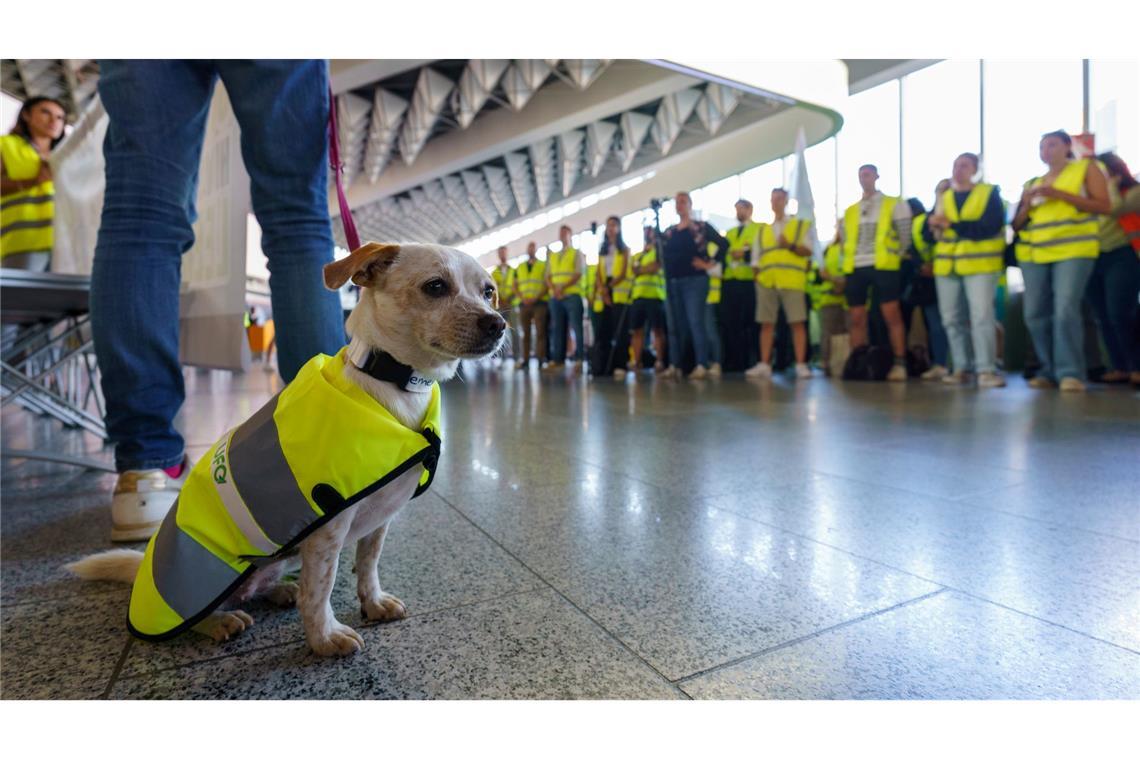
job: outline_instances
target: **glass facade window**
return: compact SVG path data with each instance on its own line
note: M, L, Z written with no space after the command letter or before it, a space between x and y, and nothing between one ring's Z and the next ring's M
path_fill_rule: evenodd
M771 192L774 188L783 186L783 169L781 160L775 160L749 170L740 175L740 196L752 202L754 209L754 220L759 221L766 221L771 219L770 201Z
M949 177L954 159L963 152L980 153L981 143L979 61L975 59L945 61L905 76L902 87L902 133L903 175L902 190L906 197L918 197L928 209L932 207L935 186L941 179Z
M1113 61L1094 59L1090 61L1090 128L1096 138L1096 149L1098 153L1109 151L1115 152L1123 158L1133 172L1140 171L1140 64L1135 61L1117 60Z
M838 194L840 215L849 206L860 199L861 191L858 181L858 168L865 164L874 164L878 169L879 177L878 188L887 195L898 195L900 191L900 177L899 80L891 81L850 97L844 114L844 125L838 136Z

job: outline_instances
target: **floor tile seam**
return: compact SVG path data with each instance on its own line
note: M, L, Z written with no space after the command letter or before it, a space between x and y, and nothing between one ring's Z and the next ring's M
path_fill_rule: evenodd
M875 610L864 614L765 648L681 677L673 681L678 685L740 664L836 631L903 608L923 602L951 590L946 586L916 597L910 598L884 608Z
M659 678L661 682L683 697L690 699L676 684L642 656L636 652L621 638L574 602L568 595L501 543L485 529L449 500L444 497L440 496L454 511L465 519L505 553L537 577L551 590L588 620L608 637L637 661L641 663Z
M306 639L303 635L284 641L271 643L240 651L194 660L189 660L172 665L149 669L144 672L130 673L119 676L118 681L136 680L186 668L234 659L279 648L283 648L305 643ZM403 620L410 620L478 605L545 590L546 586L539 586L520 589L497 596L485 598L450 606L431 609L407 615ZM352 626L356 629L365 630L383 627L390 624L386 622L367 621ZM397 623L402 621L391 621Z
M1100 638L1092 634L1069 627L1062 623L1044 618L953 585L917 574L889 563L836 546L807 535L746 515L735 512L730 512L734 515L805 540L880 566L901 574L940 586L945 590L953 591L978 600L993 604L1013 612L1068 631L1102 643L1116 647L1132 653L1140 654L1135 650L1120 644ZM727 512L731 510L721 509Z
M130 651L134 638L128 635L126 641L114 667L111 675L105 688L98 698L102 700L109 699L111 693L120 675Z

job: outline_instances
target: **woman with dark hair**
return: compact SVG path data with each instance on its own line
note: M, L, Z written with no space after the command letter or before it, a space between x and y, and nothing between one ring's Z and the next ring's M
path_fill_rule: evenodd
M594 345L595 354L590 366L594 376L607 376L612 374L618 380L624 379L628 360L629 328L627 313L631 299L632 283L630 268L630 249L625 243L621 233L621 219L616 216L609 216L606 221L603 239L600 247L598 264L595 271L595 293L601 304L599 327Z
M1101 217L1098 238L1100 252L1088 285L1087 296L1096 316L1113 368L1101 380L1108 383L1125 382L1140 386L1140 333L1138 297L1140 290L1140 231L1128 231L1129 217L1140 215L1140 183L1133 177L1124 161L1114 153L1105 153L1097 156L1097 160L1104 166L1108 177L1107 187L1111 205L1111 212Z
M20 110L16 123L9 134L0 137L0 261L3 267L46 271L53 245L54 189L48 157L63 137L66 111L58 101L47 97L37 97L26 100Z
M1059 383L1062 391L1085 391L1086 368L1084 359L1081 302L1099 254L1097 215L1109 213L1111 207L1106 178L1094 161L1074 158L1071 148L1072 140L1063 130L1044 134L1039 145L1040 159L1049 167L1045 175L1026 181L1013 225L1021 234L1021 244L1016 251L1025 282L1025 320L1042 365L1041 370L1029 383L1033 388L1054 388Z

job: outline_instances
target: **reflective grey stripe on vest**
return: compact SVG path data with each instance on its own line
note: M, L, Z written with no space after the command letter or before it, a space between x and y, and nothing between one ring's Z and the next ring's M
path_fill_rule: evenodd
M1077 225L1086 224L1096 219L1090 215L1085 216L1056 221L1037 224L1029 223L1024 230L1029 231L1069 225Z
M935 254L935 260L951 260L991 258L1004 260L1004 251L1000 252L987 252L965 253L959 254L949 253Z
M1096 234L1087 235L1064 238L1054 239L1042 242L1030 242L1029 245L1034 248L1043 248L1056 246L1071 243L1092 241L1096 241L1098 238Z
M40 204L54 201L54 195L48 194L49 195L28 196L16 198L0 203L0 210L19 205L32 204Z
M156 589L166 604L185 620L193 617L213 603L219 595L238 579L240 574L183 531L176 523L178 504L177 499L159 529L152 553L152 577Z
M806 273L807 269L795 265L787 264L769 264L765 265L760 265L758 268L761 273L770 269L787 269L802 273Z
M270 540L280 545L288 543L318 516L298 486L281 447L273 415L280 395L273 398L237 429L231 438L228 454L232 477L239 493L254 519Z
M45 219L41 220L30 220L13 222L6 226L0 227L0 235L6 234L23 229L31 229L49 227L53 225L53 219Z

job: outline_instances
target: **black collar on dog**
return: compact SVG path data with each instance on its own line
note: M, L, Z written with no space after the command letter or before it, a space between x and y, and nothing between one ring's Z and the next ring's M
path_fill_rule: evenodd
M353 363L359 370L380 381L392 383L402 390L413 392L430 392L435 381L417 374L413 368L396 360L392 355L384 351L373 348L359 356L349 356Z

